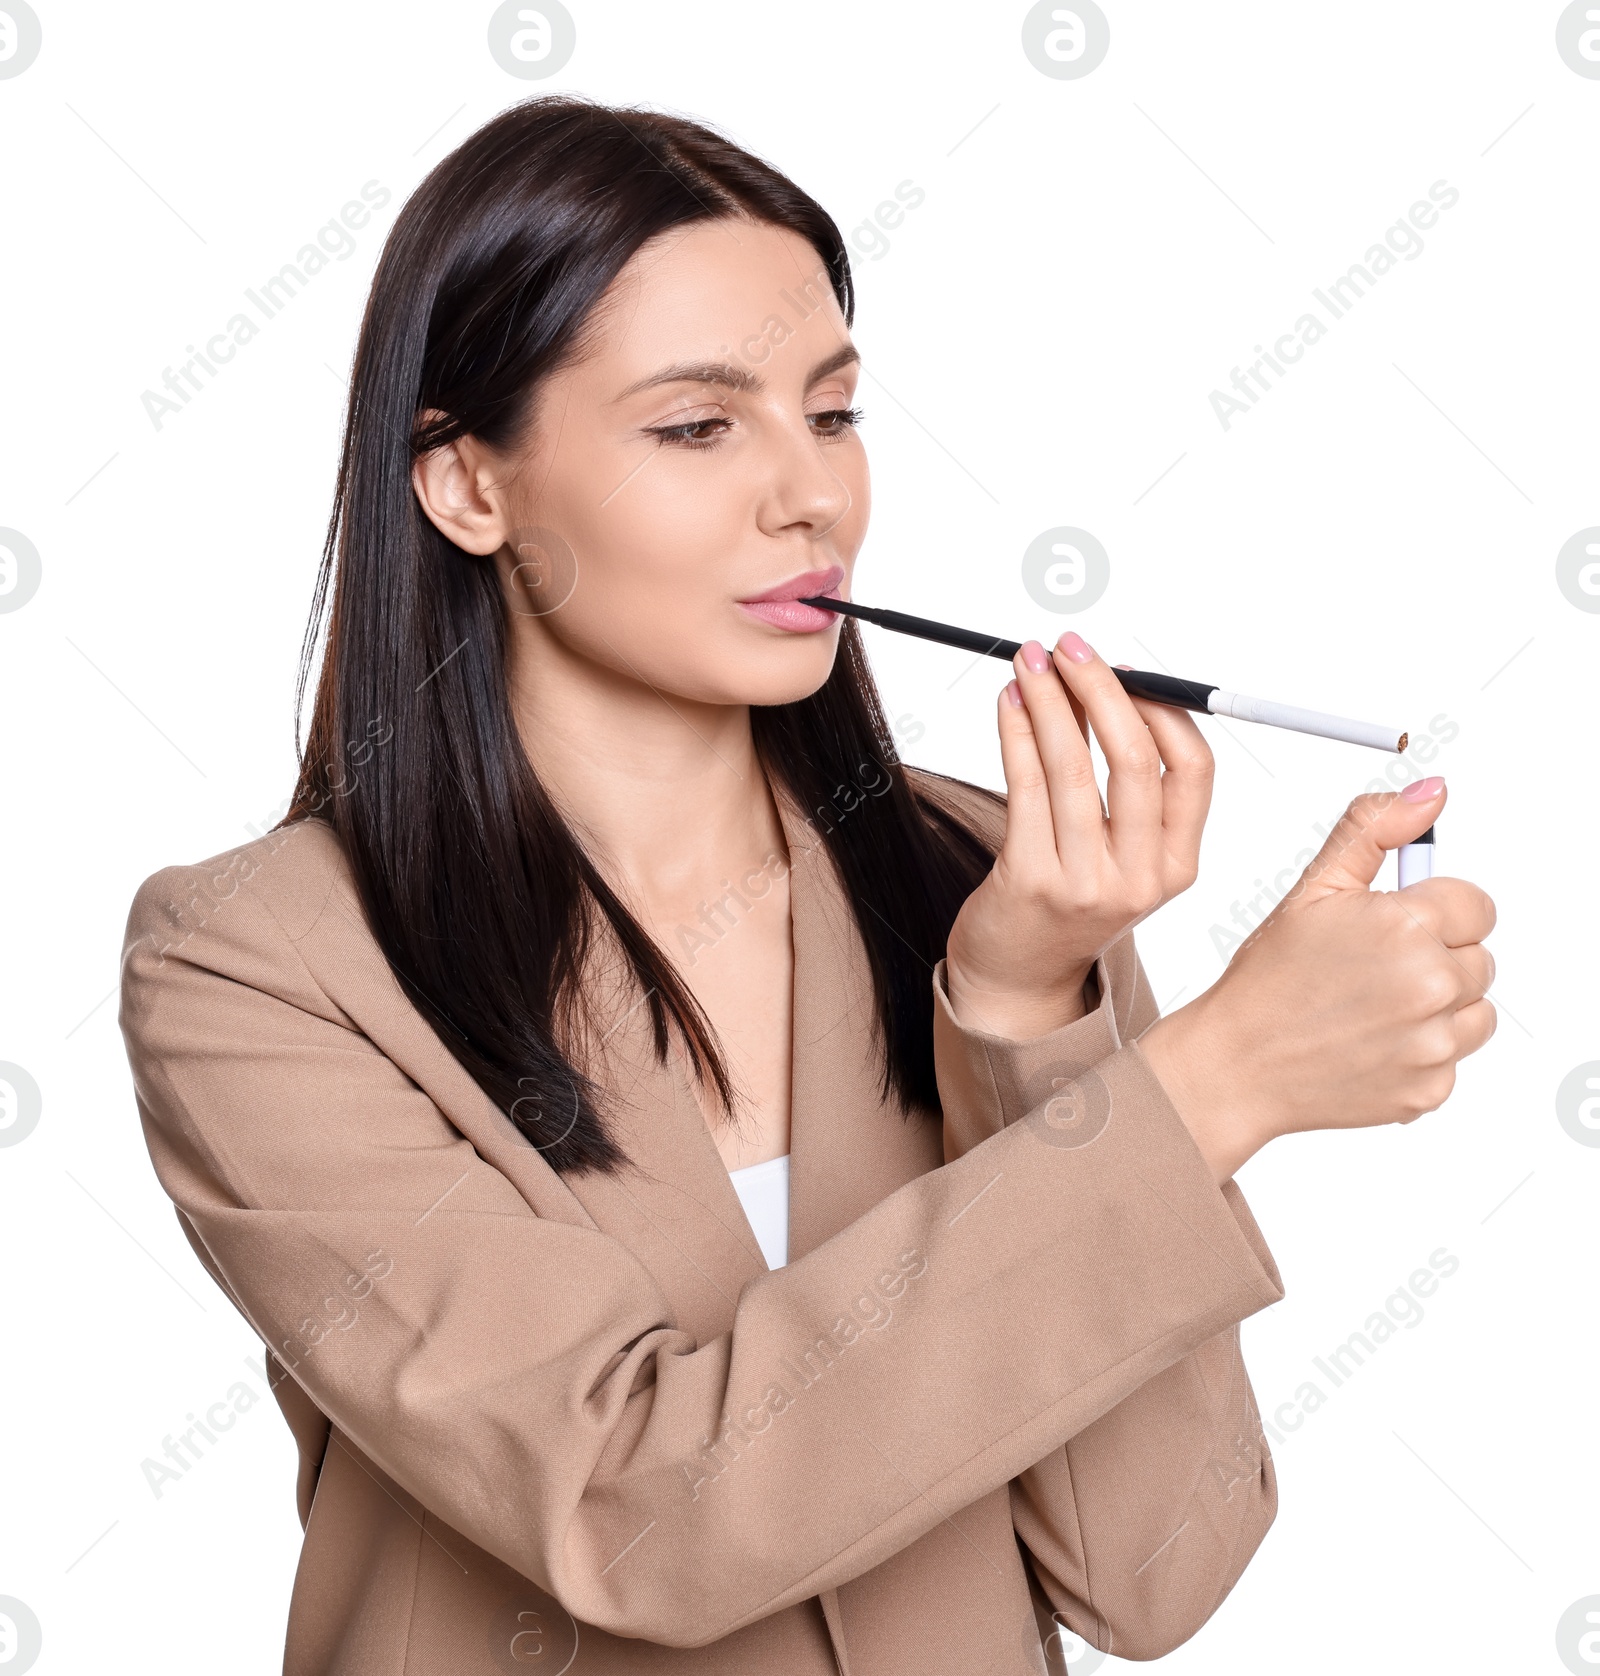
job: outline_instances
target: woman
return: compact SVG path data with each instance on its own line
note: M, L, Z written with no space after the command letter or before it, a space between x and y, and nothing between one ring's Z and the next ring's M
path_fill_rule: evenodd
M901 1673L1039 1670L1041 1635L1151 1659L1191 1636L1226 1595L1274 1517L1276 1486L1239 1356L1238 1321L1283 1295L1277 1268L1231 1176L1267 1140L1291 1130L1404 1121L1435 1107L1492 1027L1489 899L1461 880L1369 893L1382 853L1425 829L1443 806L1440 781L1352 804L1317 863L1204 997L1159 1021L1128 931L1195 878L1212 761L1188 715L1131 699L1080 636L1024 647L997 711L1009 802L897 763L854 630L803 597L847 592L868 516L848 259L833 220L784 176L699 125L551 98L500 115L433 171L392 230L361 331L339 487L313 628L328 606L326 645L296 798L281 828L237 852L149 879L132 908L122 1017L153 1162L201 1259L270 1348L276 1394L299 1443L305 1544L287 1631L290 1676L498 1671ZM1085 740L1092 728L1110 765L1103 806Z

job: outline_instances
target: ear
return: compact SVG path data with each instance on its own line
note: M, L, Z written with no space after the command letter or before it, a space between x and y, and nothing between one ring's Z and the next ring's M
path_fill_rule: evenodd
M412 465L413 489L426 516L447 539L467 552L487 557L506 544L508 529L500 487L504 469L475 438L466 436L417 458Z

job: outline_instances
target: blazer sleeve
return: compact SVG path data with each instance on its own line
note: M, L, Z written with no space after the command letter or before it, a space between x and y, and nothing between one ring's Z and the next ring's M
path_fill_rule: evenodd
M185 876L179 869L146 882L129 918L121 1017L147 1140L158 1175L213 1272L320 1411L385 1474L447 1524L551 1593L576 1617L617 1635L694 1648L880 1565L957 1509L1005 1485L1281 1292L1278 1283L1134 1048L1095 1065L1114 1117L1093 1145L1068 1149L1030 1120L1003 1123L959 1158L908 1183L814 1251L745 1286L729 1332L698 1344L630 1249L595 1228L536 1215L524 1197L322 990L260 894L243 888L174 949L162 910ZM1079 1586L1074 1560L1041 1520L1030 1528L1062 1581ZM867 1287L894 1301L865 1329L850 1307ZM1044 1490L1052 1522L1066 1505L1055 1486Z
M1276 1516L1277 1480L1233 1323L1196 1345L1011 1480L1013 1521L1044 1597L1038 1612L1046 1635L1054 1617L1099 1649L1130 1659L1156 1659L1190 1638L1221 1605ZM1096 963L1098 1002L1086 1017L1033 1041L1014 1043L958 1026L944 991L942 965L935 978L936 1040L944 1041L940 1060L947 1160L967 1153L1047 1101L1050 1127L1064 1146L1097 1144L1104 1099L1095 1071L1120 1053L1140 1056L1136 1039L1159 1014L1130 933ZM1279 1297L1283 1295L1278 1269L1240 1190L1231 1180L1212 1191L1213 1208L1225 1211ZM1169 1104L1152 1072L1140 1089L1150 1104Z

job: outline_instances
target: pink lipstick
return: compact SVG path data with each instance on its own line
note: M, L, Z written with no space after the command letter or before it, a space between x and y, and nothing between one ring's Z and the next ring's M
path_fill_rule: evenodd
M791 632L814 633L833 627L838 618L832 611L803 602L809 598L836 597L844 578L844 567L835 565L823 570L816 570L795 576L757 595L738 602L740 609L775 627Z

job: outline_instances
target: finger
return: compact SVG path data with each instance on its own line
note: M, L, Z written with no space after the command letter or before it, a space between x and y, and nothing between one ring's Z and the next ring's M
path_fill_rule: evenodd
M1461 985L1461 998L1456 1007L1469 1005L1485 996L1494 987L1495 965L1492 954L1483 944L1449 948L1450 957L1455 966Z
M1162 756L1146 722L1110 668L1079 635L1069 630L1058 641L1054 662L1069 690L1080 699L1106 758L1109 770L1106 795L1111 845L1119 863L1128 874L1157 871L1161 865L1162 835Z
M1211 803L1214 777L1214 756L1201 730L1186 710L1135 697L1131 699L1153 736L1167 772L1162 776L1163 824L1168 836L1168 855L1197 871L1202 834Z
M1104 813L1086 734L1078 726L1066 692L1048 654L1036 640L1024 644L1013 661L1019 686L1027 707L1047 781L1057 852L1064 866L1073 857L1081 858L1104 848Z
M1412 913L1439 941L1451 948L1483 942L1496 924L1495 905L1487 893L1469 881L1445 875L1416 882L1398 895Z
M1446 805L1446 790L1442 779L1435 779L1430 795L1418 803L1389 792L1361 794L1352 800L1290 894L1307 904L1342 890L1368 890L1375 881L1388 851L1415 840Z
M1068 689L1063 688L1080 735L1087 743L1092 739L1086 712L1080 700ZM1096 790L1100 803L1101 816L1103 821L1106 814L1105 799L1097 781ZM1093 753L1091 744L1091 762Z
M1497 1028L1497 1013L1492 1003L1485 999L1481 999L1455 1011L1453 1018L1458 1053L1458 1057L1465 1057L1477 1051L1491 1039Z
M1019 868L1046 863L1056 865L1057 856L1047 779L1029 714L1014 680L998 696L998 723L1004 776L1007 789L1007 814L1003 848L1010 865Z

